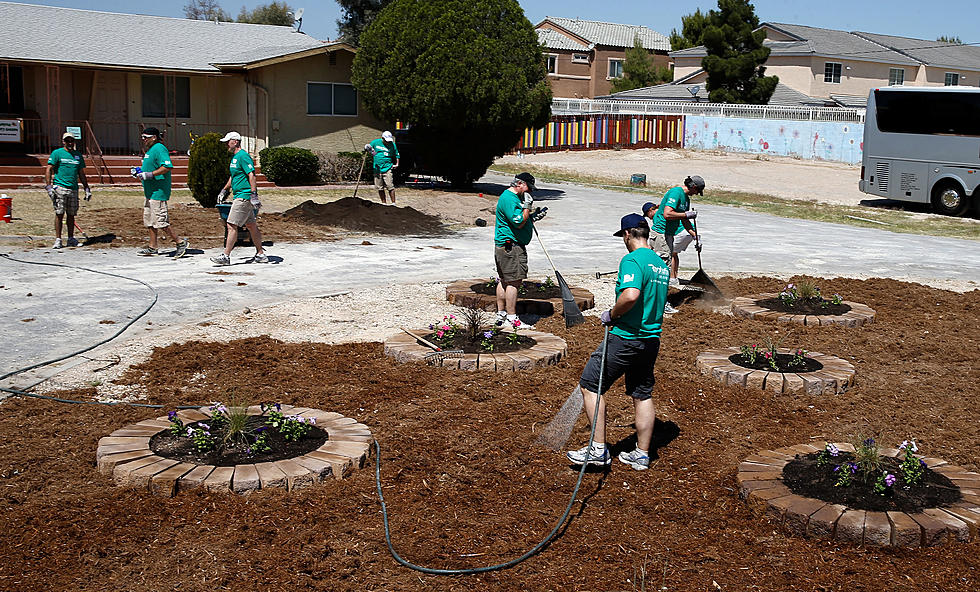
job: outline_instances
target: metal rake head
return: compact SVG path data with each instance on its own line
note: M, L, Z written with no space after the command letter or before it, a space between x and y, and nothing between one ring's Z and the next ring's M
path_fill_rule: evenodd
M462 358L465 354L463 350L445 350L443 351L435 351L425 355L424 358L425 362L431 366L441 366L444 359Z

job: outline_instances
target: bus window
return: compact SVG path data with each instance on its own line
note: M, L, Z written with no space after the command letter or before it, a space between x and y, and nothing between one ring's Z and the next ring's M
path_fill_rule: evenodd
M880 131L893 133L934 134L980 137L980 94L974 93L941 92L937 93L907 92L893 92L874 90L875 97L877 126Z

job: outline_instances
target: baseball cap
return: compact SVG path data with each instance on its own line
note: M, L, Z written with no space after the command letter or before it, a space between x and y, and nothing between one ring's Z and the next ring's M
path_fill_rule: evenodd
M62 140L69 139L70 139L74 140L75 138L73 134L69 132L65 132L62 137Z
M219 141L226 142L234 139L234 140L242 141L242 136L236 131L230 131Z
M642 207L641 211L644 215L649 209L657 207L657 205L652 202L646 202Z
M525 182L530 192L536 190L535 184L535 180L534 176L527 172L523 172L515 175L515 180L519 180Z
M389 131L385 130L382 134L382 139L387 142L391 142L394 141L393 134Z
M629 214L621 218L621 229L617 232L613 233L615 237L623 236L625 231L632 228L645 227L650 228L646 221L645 217L638 214Z
M147 137L153 136L154 137L160 137L160 131L155 127L147 127L142 130L141 135Z
M695 175L691 175L684 183L690 188L692 192L697 194L702 195L705 188L705 182L702 177Z

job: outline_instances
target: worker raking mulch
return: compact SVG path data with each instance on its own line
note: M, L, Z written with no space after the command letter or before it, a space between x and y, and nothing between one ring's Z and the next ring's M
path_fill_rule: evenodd
M283 217L311 224L338 227L353 230L398 235L421 235L442 234L446 232L439 218L420 212L414 208L384 205L354 197L346 197L333 202L321 204L308 200L284 212Z

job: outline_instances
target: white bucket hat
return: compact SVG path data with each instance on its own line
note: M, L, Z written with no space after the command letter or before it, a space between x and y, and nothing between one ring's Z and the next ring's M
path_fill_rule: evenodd
M237 140L240 142L242 138L241 134L236 131L230 131L219 141L226 142L230 140Z

